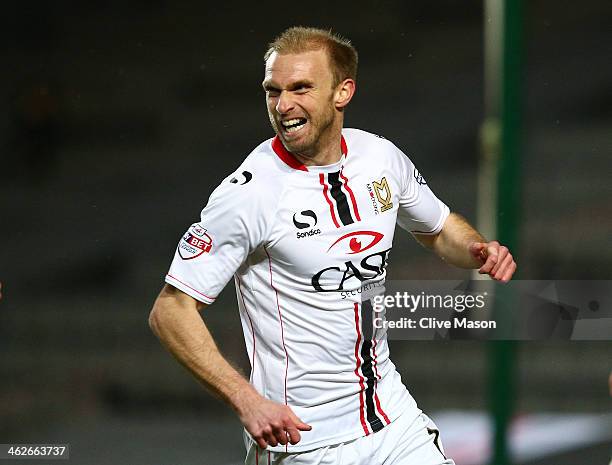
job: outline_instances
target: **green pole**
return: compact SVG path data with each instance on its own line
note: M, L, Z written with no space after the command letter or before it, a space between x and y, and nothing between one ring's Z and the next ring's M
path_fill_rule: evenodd
M501 47L500 100L500 152L497 162L497 205L496 238L510 249L514 256L518 255L518 235L521 185L520 168L520 117L522 89L521 84L522 40L522 0L497 0L503 3L503 18ZM494 423L494 432L491 465L509 465L511 461L508 448L508 429L515 407L516 390L514 383L516 376L516 342L510 340L490 342L489 359L490 366L489 401ZM512 310L515 299L509 289L500 286L496 295L505 305L494 309L496 319L508 322L512 316L508 314L501 314Z
M522 0L505 0L504 11L504 40L502 80L502 125L501 136L502 140L501 155L498 166L498 215L497 228L498 238L512 249L516 250L518 246L518 237L521 184L520 168L521 162L520 139L521 104L522 90L521 80L522 68Z

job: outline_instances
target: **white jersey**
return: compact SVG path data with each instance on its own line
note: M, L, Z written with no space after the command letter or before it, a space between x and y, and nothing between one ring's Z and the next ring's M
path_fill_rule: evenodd
M304 166L286 150L278 138L271 139L258 146L234 173L227 177L212 194L199 222L192 225L180 241L165 281L202 302L211 304L233 275L235 279L239 310L251 367L250 381L264 397L289 406L313 430L301 433L302 439L297 445L269 447L272 451L298 452L347 441L378 431L404 413L415 418L420 412L390 360L385 329L373 329L370 296L383 288L396 223L408 231L434 234L440 231L449 212L448 207L436 198L410 160L394 145L385 139L357 129L343 129L342 156L339 162L328 166Z

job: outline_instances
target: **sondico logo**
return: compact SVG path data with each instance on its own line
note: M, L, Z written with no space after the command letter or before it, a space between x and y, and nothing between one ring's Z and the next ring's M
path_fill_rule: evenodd
M305 229L314 228L317 223L317 218L315 213L311 210L306 210L299 213L294 213L293 218L293 222L296 228L301 229ZM297 232L295 236L299 239L316 235L321 234L320 229L310 229L309 231L303 232Z
M243 185L247 183L252 179L253 175L248 171L242 171L242 173L238 174L228 181L233 184L236 184Z
M387 211L393 207L391 190L386 177L383 177L380 182L376 181L373 181L372 184L374 192L378 201L381 205L381 213Z
M391 249L389 249L371 254L356 262L349 260L344 262L343 266L331 266L323 269L314 275L311 280L312 286L319 292L343 291L346 282L355 279L361 282L372 279L383 274L387 263L388 255ZM357 231L343 236L336 240L328 249L328 253L333 250L339 253L351 255L363 252L373 247L381 241L384 235L374 231Z

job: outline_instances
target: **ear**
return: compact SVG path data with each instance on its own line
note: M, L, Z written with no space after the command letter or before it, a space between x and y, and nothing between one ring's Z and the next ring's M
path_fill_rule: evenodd
M337 87L334 93L334 102L336 109L340 110L347 106L351 100L355 92L356 88L356 82L352 79L349 78L342 81Z

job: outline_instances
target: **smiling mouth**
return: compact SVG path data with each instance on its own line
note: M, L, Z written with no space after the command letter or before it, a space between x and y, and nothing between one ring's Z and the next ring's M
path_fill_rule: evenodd
M281 121L281 124L285 132L292 133L297 131L304 127L307 122L307 118L295 118L285 121Z

